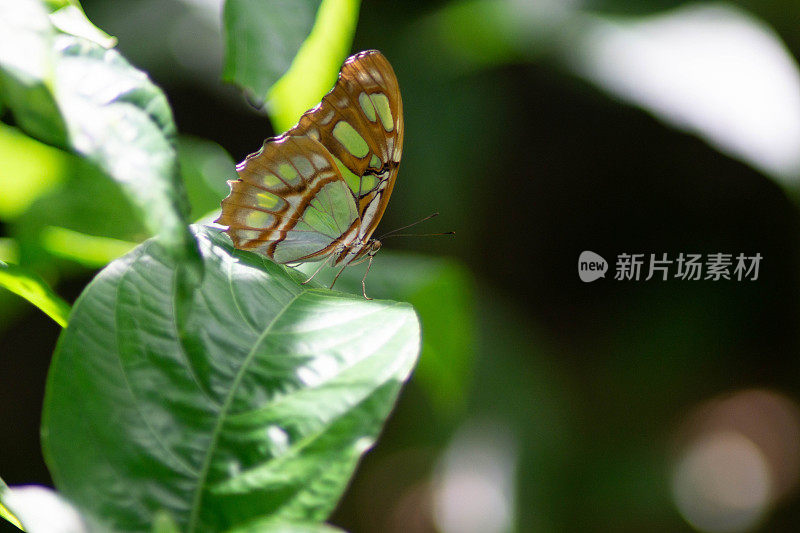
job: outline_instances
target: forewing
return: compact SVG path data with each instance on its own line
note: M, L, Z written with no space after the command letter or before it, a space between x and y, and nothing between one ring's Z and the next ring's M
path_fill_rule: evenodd
M362 219L360 237L369 237L383 214L394 184L401 156L404 130L402 104L398 83L392 67L380 51L370 50L352 56L345 62L335 86L322 100L320 104L303 115L298 123L289 133L293 135L305 135L318 140L335 158L342 175L358 201L358 211Z
M217 222L228 227L227 232L237 248L260 252L279 263L318 260L329 256L343 236L358 233L360 222L355 201L341 175L333 156L318 142L308 137L287 135L267 140L261 150L249 156L236 167L240 178L230 182L231 192L222 202L222 213Z

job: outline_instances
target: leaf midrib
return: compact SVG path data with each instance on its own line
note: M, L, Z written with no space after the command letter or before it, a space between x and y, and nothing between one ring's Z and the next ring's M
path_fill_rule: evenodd
M385 386L392 380L392 376L387 376L387 378L380 383L369 393L360 398L349 408L337 414L316 430L291 445L287 451L282 455L273 459L274 462L273 469L278 468L282 465L297 458L304 450L312 445L333 426L347 416L368 402L377 389ZM385 345L396 337L406 324L403 320L384 344ZM344 368L346 369L353 369L364 363L367 359L362 359ZM380 313L384 311L401 305L398 301L390 306L374 313ZM320 472L327 468L325 464L320 464L313 471ZM287 395L277 401L280 403L287 400L290 395ZM374 444L377 436L372 436L370 448ZM288 501L292 497L287 497Z
M192 501L192 508L187 532L192 533L196 530L205 482L210 471L211 459L221 432L223 421L232 404L235 393L247 369L254 358L258 347L272 330L274 326L284 314L302 295L306 294L309 290L303 290L292 298L270 322L256 341L244 360L231 385L230 389L220 410L197 481L198 481Z

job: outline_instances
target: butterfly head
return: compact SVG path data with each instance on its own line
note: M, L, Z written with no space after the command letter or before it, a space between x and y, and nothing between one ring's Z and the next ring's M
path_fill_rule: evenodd
M370 255L374 255L381 248L382 244L380 240L376 239L372 239L368 244L369 253Z

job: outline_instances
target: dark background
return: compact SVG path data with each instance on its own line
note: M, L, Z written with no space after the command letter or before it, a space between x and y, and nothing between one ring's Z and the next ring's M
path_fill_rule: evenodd
M799 473L789 459L800 454L796 403L800 395L798 368L798 212L790 194L762 173L711 148L702 138L671 128L645 111L608 96L546 55L521 53L477 67L465 64L425 32L446 2L364 1L352 51L377 47L391 60L400 81L405 106L406 142L399 178L381 229L393 229L438 210L443 215L423 226L426 231L456 230L457 238L396 239L384 247L449 257L465 265L473 278L475 323L456 325L475 337L474 364L462 408L440 413L413 379L377 447L367 456L332 522L353 531L456 531L437 519L437 498L449 478L446 458L461 446L478 454L468 470L480 478L483 453L510 464L505 501L512 510L508 528L519 531L691 531L672 493L677 466L696 443L723 430L745 437L762 451L773 493L763 519L733 530L796 531L800 524L800 506L793 490ZM180 34L194 35L199 57L219 44L219 36L200 24L177 29L186 5L174 2L84 0L81 5L94 23L119 39L119 49L166 91L180 132L219 142L238 162L274 133L268 121L213 73L217 59L210 51L200 69L179 65ZM50 483L39 449L38 430L46 371L60 328L34 308L21 306L0 325L0 451L0 472L8 484ZM758 281L614 281L614 258L622 253L759 253L764 257ZM788 0L738 3L773 27L795 57L800 57L800 6ZM607 278L585 285L576 276L577 257L583 249L597 252L612 264ZM597 12L646 16L680 4L666 1L618 2L593 2ZM58 293L73 302L93 273L79 269L58 284ZM737 483L735 461L722 468Z

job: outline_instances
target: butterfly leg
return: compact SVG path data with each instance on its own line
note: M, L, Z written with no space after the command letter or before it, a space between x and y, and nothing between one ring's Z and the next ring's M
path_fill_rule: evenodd
M333 280L329 288L329 289L333 289L333 287L338 279L338 278L342 273L344 270L348 265L346 265L342 267L342 268L337 274Z
M362 291L364 298L368 300L372 300L372 298L368 297L366 293L365 282L365 280L370 269L374 256L374 254L370 253L369 256L369 260L367 268L364 275L362 279Z
M320 265L309 278L302 282L301 285L304 285L310 282L322 269L325 265L325 261L322 261Z

